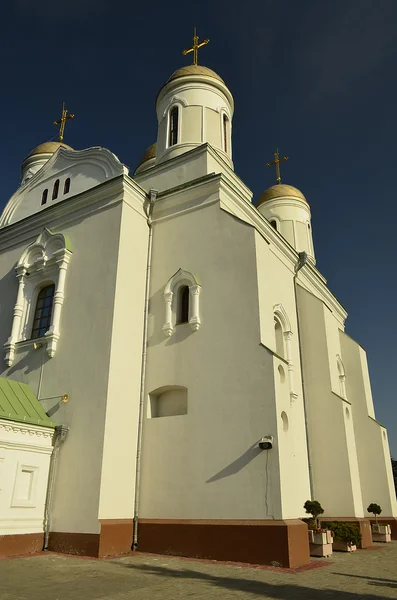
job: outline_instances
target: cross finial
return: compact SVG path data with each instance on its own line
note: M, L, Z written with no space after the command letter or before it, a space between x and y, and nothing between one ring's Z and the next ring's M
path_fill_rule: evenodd
M60 125L58 140L60 142L62 142L64 137L64 132L66 121L69 119L73 119L75 115L71 114L67 115L68 111L65 108L65 104L63 101L62 110L62 114L60 119L53 122L54 125Z
M266 164L267 167L275 165L276 167L276 172L277 184L280 184L281 182L280 168L279 163L288 160L288 157L285 156L281 158L279 158L279 152L277 148L274 154L275 160Z
M209 43L210 39L204 39L203 42L199 43L199 38L197 35L196 30L196 26L194 29L193 45L191 48L183 50L182 55L186 55L191 52L193 52L193 64L196 65L198 64L198 49L205 45Z

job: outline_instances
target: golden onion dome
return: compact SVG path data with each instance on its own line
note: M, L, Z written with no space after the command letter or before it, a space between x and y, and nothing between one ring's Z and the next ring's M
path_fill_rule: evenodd
M148 161L156 158L156 143L154 143L146 149L141 158L138 164L137 168L138 168L142 165Z
M221 77L216 73L212 70L204 66L200 65L188 65L181 68L174 72L168 80L167 83L179 78L198 75L210 77L224 84L225 83Z
M39 145L30 152L28 156L31 156L39 154L53 154L61 147L70 150L74 149L62 142L47 141Z
M263 192L259 199L257 206L258 207L264 203L271 200L288 197L301 199L307 202L306 198L300 190L293 186L285 184L277 184L270 187Z

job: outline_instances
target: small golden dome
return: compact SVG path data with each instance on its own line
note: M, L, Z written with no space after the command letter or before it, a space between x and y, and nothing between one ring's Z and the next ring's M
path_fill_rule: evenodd
M74 149L62 142L47 141L39 145L30 152L28 156L32 156L38 154L53 154L61 147L70 150Z
M284 184L277 184L270 187L263 192L259 199L257 206L258 207L264 203L264 202L278 198L291 197L299 198L307 202L306 198L300 190L290 185Z
M181 77L192 76L197 75L201 75L213 78L223 83L225 83L221 77L216 73L212 70L204 66L200 65L189 65L181 68L174 72L168 80L167 83Z
M139 162L137 168L148 161L156 158L156 143L154 143L146 149Z

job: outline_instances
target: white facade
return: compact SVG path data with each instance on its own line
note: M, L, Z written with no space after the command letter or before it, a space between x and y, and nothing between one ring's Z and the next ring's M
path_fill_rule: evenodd
M3 375L30 385L53 420L71 427L66 441L60 449L51 517L53 533L99 535L108 524L145 520L238 520L291 521L304 516L303 503L312 496L321 502L330 517L364 517L368 502L381 503L384 515L395 518L397 514L385 429L375 421L365 352L343 332L346 314L315 267L309 205L300 192L264 199L258 211L253 204L251 192L233 171L231 137L233 98L221 79L200 68L170 78L157 97L158 135L156 157L151 156L132 177L114 155L101 147L78 151L60 148L19 188L7 204L0 221L0 294L3 299L0 340L4 347ZM39 289L50 282L56 289L49 333L32 341L30 329ZM273 449L264 452L257 446L262 436L273 436ZM177 132L170 138L170 110L178 108ZM66 393L71 400L63 405L55 399ZM303 250L310 259L297 269ZM52 240L56 240L60 258L55 261ZM376 449L367 445L368 435L376 441ZM58 195L51 200L56 180ZM186 319L181 303L187 301Z

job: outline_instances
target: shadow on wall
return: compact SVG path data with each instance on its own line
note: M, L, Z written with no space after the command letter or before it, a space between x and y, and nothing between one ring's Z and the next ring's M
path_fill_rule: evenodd
M252 595L256 595L266 598L271 598L283 600L324 600L328 598L334 600L357 600L362 597L368 600L379 600L380 596L371 594L355 593L327 588L328 589L318 589L290 584L275 584L254 580L230 577L223 577L186 569L171 569L163 567L144 565L123 564L122 566L133 569L163 578L169 578L197 580L201 580L212 586L228 590L246 592Z
M255 442L246 452L234 461L219 472L206 481L206 483L211 483L232 475L234 475L239 472L248 464L255 458L263 452L258 446L258 442Z

